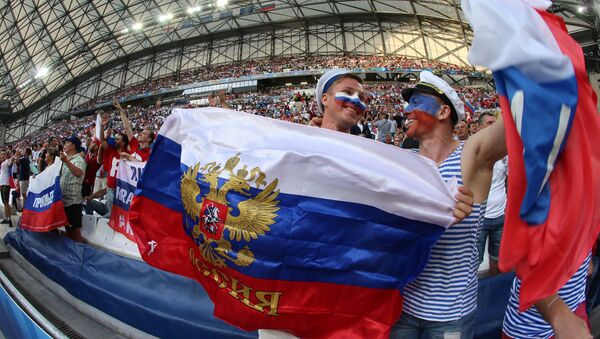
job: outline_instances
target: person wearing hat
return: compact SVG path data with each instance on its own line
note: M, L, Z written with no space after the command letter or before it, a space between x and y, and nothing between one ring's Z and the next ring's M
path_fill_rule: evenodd
M454 89L442 79L427 71L420 73L420 82L402 92L403 97L409 104L405 111L407 132L407 137L413 137L419 141L418 153L436 162L440 173L445 180L456 180L474 193L473 211L468 217L448 228L434 245L426 267L414 281L405 286L404 295L403 313L391 332L391 338L472 338L475 324L475 311L477 303L477 272L479 264L477 242L492 176L494 163L507 154L502 120L466 141L458 141L453 138L453 131L456 124L464 119L464 106Z
M86 165L85 160L80 156L81 142L79 138L74 135L69 138L64 140L63 152L59 155L62 162L60 184L65 212L69 224L66 228L67 234L73 241L86 242L81 234L82 220L82 206L83 198L81 193Z
M363 80L357 75L345 69L334 69L325 73L319 80L317 84L315 100L317 101L317 108L322 117L321 127L342 132L349 133L352 126L356 125L363 116L366 111L366 94L363 88Z

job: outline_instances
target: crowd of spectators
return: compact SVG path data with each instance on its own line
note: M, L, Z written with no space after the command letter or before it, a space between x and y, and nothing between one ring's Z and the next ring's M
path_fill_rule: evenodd
M233 94L225 94L224 99L230 108L254 114L299 123L308 124L310 120L318 114L314 98L313 87L309 85L292 87L286 86L253 92ZM366 121L373 121L381 114L401 117L406 104L400 93L410 83L386 82L366 83L365 88L369 94L368 103L369 109L365 117ZM38 149L49 137L67 138L73 135L78 135L83 138L83 131L93 127L95 116L88 116L79 118L74 117L56 122L47 128L38 131L12 144L12 148L22 148L28 145ZM176 106L168 105L163 107L149 106L131 106L124 109L130 120L134 131L140 131L145 125L157 132L172 108L181 107L188 108L197 106L190 104ZM474 87L458 87L457 90L462 97L472 105L476 112L488 109L498 108L498 99L494 92ZM114 130L122 130L123 126L118 118L112 118L109 123ZM465 123L470 123L472 119L477 119L476 114ZM371 132L374 138L377 132L374 128Z
M291 71L310 70L318 70L338 67L352 69L371 69L381 71L399 71L421 69L427 69L437 72L448 72L454 74L468 74L474 70L469 67L456 65L439 61L413 58L396 55L377 56L367 55L341 55L337 56L286 56L248 60L240 62L212 65L190 70L181 71L175 74L151 80L96 98L81 105L75 107L70 111L77 112L95 107L99 104L108 101L113 97L124 97L162 89L176 88L178 86L198 82L244 76Z

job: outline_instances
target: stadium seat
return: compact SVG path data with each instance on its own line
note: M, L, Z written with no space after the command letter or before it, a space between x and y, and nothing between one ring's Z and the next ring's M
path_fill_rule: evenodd
M97 222L99 218L98 216L92 215L83 215L82 218L82 232L81 230L82 236L83 236L88 239L93 239L95 236L96 231L97 227Z
M94 244L102 247L106 247L111 243L114 236L114 231L108 224L108 218L98 218L96 225L96 231L93 238L87 240Z

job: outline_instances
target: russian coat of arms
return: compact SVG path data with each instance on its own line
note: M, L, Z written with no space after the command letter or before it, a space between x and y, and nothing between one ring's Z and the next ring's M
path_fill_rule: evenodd
M269 231L277 216L276 212L279 210L277 197L279 193L277 188L278 180L274 179L271 183L267 184L265 180L267 176L258 167L248 170L246 165L236 171L240 158L239 154L227 160L224 166L215 162L208 163L201 168L200 162L189 168L181 178L181 197L186 215L185 221L188 228L192 229L192 235L204 259L217 267L227 267L226 259L239 266L249 266L254 260L254 254L247 245L238 251L233 250L230 240L250 242ZM250 184L259 189L266 186L253 196ZM200 187L207 187L203 191ZM239 201L237 205L232 201Z

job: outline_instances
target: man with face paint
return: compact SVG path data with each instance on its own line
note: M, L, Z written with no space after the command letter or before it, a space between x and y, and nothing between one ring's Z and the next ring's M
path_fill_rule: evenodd
M366 112L366 94L362 86L363 80L358 76L344 69L336 69L327 72L322 76L317 85L316 92L317 107L323 118L321 127L338 131L349 133L352 126L356 125Z
M454 140L453 133L455 125L464 119L464 107L455 90L442 79L425 70L420 75L420 81L416 86L403 91L402 95L409 104L404 113L406 117L406 137L413 137L419 141L418 153L436 162L440 173L445 180L456 180L474 193L473 212L467 218L447 229L433 247L430 258L425 268L416 279L405 287L403 311L401 318L392 330L391 338L472 338L475 322L475 309L477 305L477 270L479 265L477 245L477 239L492 177L493 164L506 155L506 146L504 136L504 125L502 120L466 141Z
M492 176L494 163L507 154L502 120L473 136L466 141L458 141L453 138L453 131L456 124L464 119L464 106L457 94L444 80L424 70L420 75L420 81L415 87L404 90L402 95L409 104L405 111L407 132L407 137L413 137L419 141L418 153L436 162L440 173L445 180L456 180L474 193L473 213L460 222L448 228L434 245L426 267L416 279L405 287L404 296L403 314L391 332L391 338L472 338L475 321L475 312L477 301L477 272L479 264L477 242Z

